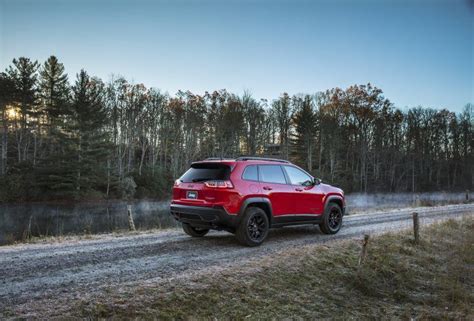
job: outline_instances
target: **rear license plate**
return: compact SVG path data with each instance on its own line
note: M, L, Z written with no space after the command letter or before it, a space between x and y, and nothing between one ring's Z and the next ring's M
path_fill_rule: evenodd
M186 195L188 199L197 199L198 197L198 192L196 191L187 191L187 194Z

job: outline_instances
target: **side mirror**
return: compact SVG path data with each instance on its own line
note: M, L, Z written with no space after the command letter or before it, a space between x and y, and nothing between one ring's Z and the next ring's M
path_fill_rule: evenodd
M321 179L317 178L313 178L313 183L314 185L318 185L321 184Z

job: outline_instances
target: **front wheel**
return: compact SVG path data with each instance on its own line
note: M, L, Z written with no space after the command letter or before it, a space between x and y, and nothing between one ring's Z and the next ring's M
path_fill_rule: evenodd
M183 223L182 226L185 233L193 237L202 237L206 235L209 231L209 229L205 229L194 227L186 223Z
M341 208L338 204L330 202L327 207L324 215L323 216L322 221L319 225L322 232L326 234L334 234L338 232L342 226L342 221L343 217Z
M265 212L261 209L257 207L251 207L247 208L239 225L236 232L236 236L240 243L244 245L251 246L257 246L261 244L268 235L269 227L269 221L267 216Z

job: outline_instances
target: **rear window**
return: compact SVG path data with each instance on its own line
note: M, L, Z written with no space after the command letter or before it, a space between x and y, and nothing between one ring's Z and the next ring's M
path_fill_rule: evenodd
M200 163L198 164L193 164L190 169L183 174L180 180L185 183L198 182L202 182L212 180L228 180L230 176L230 166L222 164L206 163L202 164Z

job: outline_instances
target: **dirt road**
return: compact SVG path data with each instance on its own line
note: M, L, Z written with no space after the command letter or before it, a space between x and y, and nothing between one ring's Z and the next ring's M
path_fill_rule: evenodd
M203 239L193 239L176 230L151 234L135 235L118 237L106 236L97 240L68 241L62 243L44 244L31 244L0 247L0 317L5 309L20 305L24 306L46 297L77 296L81 293L91 293L103 291L107 287L122 286L126 284L140 285L160 282L164 280L184 278L202 271L228 268L249 260L254 260L264 256L275 255L280 251L308 244L326 242L337 239L360 237L365 233L376 234L410 227L412 209L346 216L342 230L336 235L332 236L323 235L316 226L290 227L271 231L266 242L258 248L249 248L240 246L232 235L224 232L212 232ZM469 215L474 215L474 204L467 204L415 209L420 215L422 226L437 221Z

